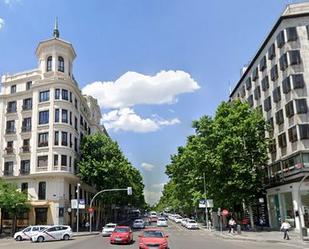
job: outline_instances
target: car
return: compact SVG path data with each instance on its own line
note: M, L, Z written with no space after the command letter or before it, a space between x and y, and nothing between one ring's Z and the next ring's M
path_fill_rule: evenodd
M181 222L183 218L179 215L177 215L174 220L176 223L181 223Z
M136 229L144 229L145 227L145 223L143 219L138 219L134 220L132 227Z
M150 218L150 222L156 222L158 217L157 218L157 213L155 211L151 211L149 217Z
M199 228L198 225L195 220L190 219L186 224L186 226L185 227L189 229L198 229Z
M116 226L114 230L111 234L110 239L110 243L113 244L129 244L133 242L133 233L130 227L126 226Z
M108 236L112 235L111 234L114 230L117 225L118 224L113 223L109 223L105 225L102 230L102 235L103 237Z
M167 227L168 226L167 221L164 217L159 217L157 220L157 226L160 227L164 227L162 226Z
M188 218L184 218L183 220L182 218L181 225L185 227L187 223L190 219Z
M35 235L31 237L31 241L34 242L40 242L56 240L68 240L72 238L73 236L72 230L70 226L62 225L54 225L44 230L39 232Z
M34 226L29 226L20 231L19 231L14 234L14 239L17 241L28 240L32 239L30 238L35 235L39 232L44 230L51 226L43 225L36 225Z
M168 239L167 241L168 236L163 231L163 230L155 228L147 228L149 229L145 229L141 235L139 235L139 249L150 249L154 248L161 249L168 249Z

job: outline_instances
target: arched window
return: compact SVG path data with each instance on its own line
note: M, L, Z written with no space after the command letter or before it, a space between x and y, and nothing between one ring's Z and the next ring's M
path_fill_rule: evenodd
M64 61L63 57L59 56L58 59L58 71L63 72L64 72Z
M47 72L52 70L52 56L49 56L47 59L47 65L46 70Z

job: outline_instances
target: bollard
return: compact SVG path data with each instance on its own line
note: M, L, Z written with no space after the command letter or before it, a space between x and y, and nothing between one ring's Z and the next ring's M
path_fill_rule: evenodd
M237 225L237 234L241 234L241 226L239 225Z

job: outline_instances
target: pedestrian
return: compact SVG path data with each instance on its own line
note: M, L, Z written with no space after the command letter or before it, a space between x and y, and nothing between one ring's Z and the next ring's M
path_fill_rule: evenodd
M87 231L90 225L88 221L85 223L85 227Z
M263 231L265 223L264 219L262 217L259 219L259 223L261 227L262 232Z
M291 227L291 226L288 221L283 220L283 222L281 226L281 231L285 232L284 233L284 238L282 239L287 239L287 240L291 239L289 237L289 230Z
M230 218L228 225L229 223L229 233L231 233L231 230L233 234L235 231L234 232L235 228L236 222L233 218L232 216L231 219Z

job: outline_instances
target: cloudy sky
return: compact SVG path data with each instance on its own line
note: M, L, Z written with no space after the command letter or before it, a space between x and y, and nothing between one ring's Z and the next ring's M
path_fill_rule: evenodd
M142 172L146 186L145 193L147 199L151 204L157 201L164 185L168 180L164 172L172 154L176 152L177 148L185 143L186 137L192 133L191 122L203 115L212 115L220 101L227 100L230 87L233 87L239 78L241 68L248 63L287 4L300 1L282 0L155 0L98 0L80 1L58 0L0 0L0 74L13 73L35 68L37 64L34 52L38 42L51 37L55 16L59 18L60 37L72 43L78 55L74 63L74 74L83 92L97 97L103 113L103 122L111 137L118 142L129 160Z

